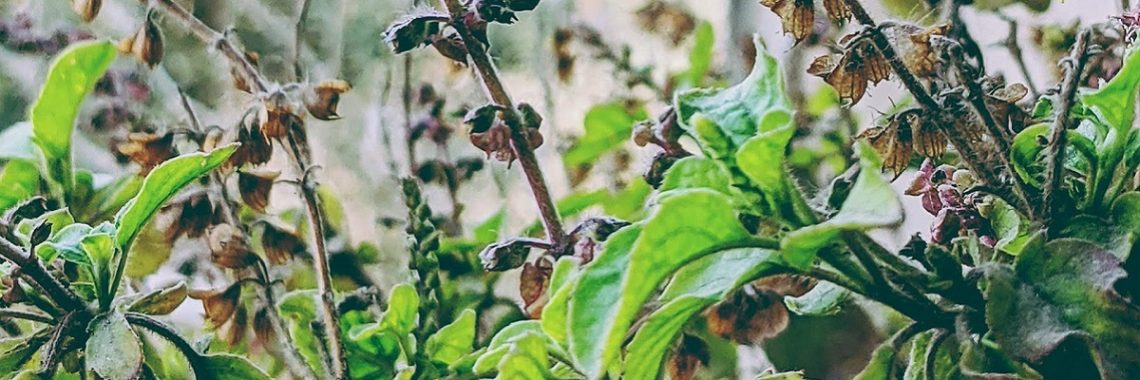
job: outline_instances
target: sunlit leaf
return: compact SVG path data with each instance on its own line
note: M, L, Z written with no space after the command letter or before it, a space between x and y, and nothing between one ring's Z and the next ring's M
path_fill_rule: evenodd
M91 334L86 343L85 353L87 369L93 371L102 378L110 380L131 380L139 377L142 373L143 355L142 348L137 335L128 323L124 315L118 312L109 312L98 316L91 323L90 329Z
M851 296L851 292L841 287L829 282L820 282L809 292L801 296L796 297L788 296L784 298L784 302L790 311L802 316L827 316L836 314L841 311L844 304Z
M462 357L472 351L476 332L476 315L474 311L466 308L455 321L448 325L443 327L425 342L426 353L433 361L449 365L453 364Z
M591 164L604 154L620 146L629 140L634 123L649 118L643 106L619 101L597 105L587 111L584 122L585 134L563 156L564 164L569 168L575 168L582 165Z

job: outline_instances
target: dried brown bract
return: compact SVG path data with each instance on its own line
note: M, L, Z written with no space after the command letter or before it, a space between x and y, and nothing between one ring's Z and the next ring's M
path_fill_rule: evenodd
M785 329L789 321L789 314L783 303L783 296L773 292L765 291L758 291L750 285L735 292L725 300L713 306L707 315L709 331L717 335L741 344L754 344L777 335Z
M164 134L136 133L129 134L126 142L118 146L118 151L140 166L142 175L149 173L153 168L165 161L175 156L174 145L173 147L174 134L169 132Z
M337 109L341 95L351 89L351 85L347 82L343 80L330 80L318 84L309 90L305 96L305 104L306 108L311 115L317 119L327 121L340 119Z
M232 155L229 162L231 167L237 168L247 164L256 166L266 164L270 159L273 152L271 141L263 134L258 126L260 123L255 119L251 125L253 126L239 126L236 141L240 143L236 150Z
M536 261L537 265L529 262L524 264L521 271L519 288L520 294L524 302L524 308L530 316L537 318L541 316L542 310L546 303L547 296L546 291L549 286L550 277L552 273L552 266L548 260L541 258Z
M152 68L162 61L164 53L163 39L162 32L154 22L153 13L147 15L145 22L140 27L133 35L119 42L118 48L122 53L133 55L140 61Z
M305 252L305 246L303 241L295 232L287 230L273 223L265 222L263 232L261 238L261 242L267 259L274 265L281 265L286 263L295 256Z
M864 95L869 83L876 84L889 78L891 71L889 64L883 56L871 42L862 38L857 38L848 45L847 51L843 55L831 54L818 57L811 64L807 72L812 75L819 77L835 88L840 98L845 99L851 104L857 104ZM843 39L847 40L855 35L851 35Z
M235 282L222 291L212 290L190 292L189 296L194 299L200 300L203 305L206 319L215 327L220 327L233 316L240 300L242 291L240 282Z
M235 88L246 93L252 93L252 89L245 75L234 66L231 70L231 75ZM255 52L242 52L247 62L248 62L256 68L259 64L259 55Z
M206 191L198 191L190 194L170 206L174 216L172 224L166 230L166 238L172 242L182 236L193 238L201 237L213 221L215 216L215 209Z
M642 29L652 33L661 33L668 37L673 45L677 45L696 29L696 19L687 9L676 3L672 3L661 0L652 0L635 12Z
M275 172L255 173L243 171L238 173L238 188L242 199L245 203L256 211L264 213L269 203L269 199L274 183L281 173Z
M997 88L992 91L986 96L985 101L986 105L995 121L1001 126L1008 129L1012 133L1020 132L1024 127L1030 117L1029 113L1016 104L1028 95L1029 90L1025 85L1018 83L1014 83L1006 86Z
M253 317L253 329L258 343L262 345L269 345L273 340L275 334L271 318L267 307L262 306L258 308Z
M439 34L448 18L446 14L428 9L412 11L394 22L383 34L384 41L391 45L397 54L409 51L430 44L435 36Z
M813 0L760 0L761 5L769 8L781 19L784 32L790 34L798 41L805 39L812 31L814 27L814 17L815 17Z
M904 58L903 60L906 65L916 76L926 78L935 77L938 73L938 53L932 48L931 39L935 36L945 36L950 32L951 28L950 24L941 24L925 29L915 26L908 26L904 28L905 40L909 42L909 47L905 49Z
M252 264L256 261L256 257L251 251L246 235L238 229L228 224L219 224L210 228L208 234L209 246L211 253L211 262L221 267L229 269L239 269L244 268Z
M866 139L875 150L883 159L883 170L891 172L896 179L908 167L911 157L916 150L926 157L935 158L942 156L948 144L948 140L935 123L925 117L921 109L909 109L890 117L885 126L872 127L859 134L856 138Z
M246 334L249 324L248 311L244 305L239 304L236 309L233 316L224 330L220 332L220 336L225 343L231 347L235 346L241 342Z
M572 30L565 28L560 28L553 33L553 48L557 62L557 71L560 81L564 82L569 82L572 77L576 56L571 52L570 44L573 39L574 33Z
M294 107L284 92L275 92L266 100L258 118L262 121L260 126L262 134L268 138L273 139L281 139L287 136L290 131L299 129L303 125L303 121L297 114Z
M830 19L834 22L839 23L844 22L851 18L853 14L844 1L845 0L823 0L823 5Z
M96 18L102 6L102 0L72 0L72 6L73 10L86 22L90 22Z

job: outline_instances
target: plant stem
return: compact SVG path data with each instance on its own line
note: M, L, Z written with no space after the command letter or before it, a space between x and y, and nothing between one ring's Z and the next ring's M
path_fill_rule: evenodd
M331 360L330 368L332 377L339 379L347 378L347 367L342 340L339 333L339 324L335 306L333 290L325 241L324 220L316 193L316 184L309 175L308 157L304 154L307 150L307 142L299 139L296 131L290 130L286 140L295 167L303 176L300 188L308 216L313 246L314 265L316 269L318 290L320 297L322 323L329 340L328 349ZM152 0L158 8L182 22L200 40L207 44L211 44L238 69L239 74L243 75L257 93L265 93L269 87L266 80L256 68L234 44L222 34L210 28L172 0Z
M1057 114L1050 131L1050 138L1046 153L1047 160L1046 179L1043 189L1041 204L1044 224L1048 229L1056 212L1057 204L1055 194L1061 190L1061 179L1064 168L1064 152L1067 141L1066 136L1067 132L1072 126L1070 115L1074 103L1074 99L1085 64L1084 56L1087 50L1090 33L1089 29L1084 29L1078 35L1070 55L1067 60L1071 64L1066 69L1066 74L1061 84L1061 91L1058 95Z
M176 347L187 359L188 363L193 370L197 373L202 369L202 355L187 341L178 334L175 330L163 323L147 315L134 312L128 312L123 315L129 323L146 329L160 336Z
M1027 65L1025 61L1023 52L1017 38L1018 26L1016 19L1002 15L1001 16L1009 25L1009 34L1003 43L1015 61L1024 78L1024 81L1030 92L1031 96L1035 99L1040 98L1040 93L1032 79Z
M89 312L86 303L49 273L42 265L38 258L6 239L0 238L0 256L19 266L22 274L32 279L36 285L46 293L53 301L66 310Z
M294 81L301 81L303 78L303 66L301 60L304 30L305 30L305 20L308 14L310 7L310 0L300 0L300 9L295 26L294 47L292 61L293 59Z
M0 309L0 318L13 318L48 324L54 323L54 319L49 316L42 315L37 313L8 309Z
M482 42L473 36L464 21L465 7L457 0L441 0L445 9L449 12L452 20L451 24L467 47L472 65L480 78L487 97L494 103L502 108L507 124L511 130L511 146L520 163L533 194L543 221L547 238L556 247L560 248L565 243L566 237L557 209L552 199L544 177L534 152L524 134L521 117L515 109L515 105L506 90L499 77L496 69Z

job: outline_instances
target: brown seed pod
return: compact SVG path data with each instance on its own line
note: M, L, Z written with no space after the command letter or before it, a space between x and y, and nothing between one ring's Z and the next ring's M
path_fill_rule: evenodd
M194 299L200 300L203 305L206 319L215 327L220 327L234 315L237 305L240 300L242 291L240 282L235 282L222 291L213 290L197 291L190 292L189 296Z
M82 18L84 22L92 22L98 15L102 5L102 0L72 0L72 9Z
M267 259L274 265L281 265L286 263L295 256L305 252L305 246L303 240L294 232L286 230L273 223L267 222L263 222L264 228L262 234L261 241Z
M211 253L211 262L221 267L229 269L239 269L244 268L252 264L256 261L256 257L251 251L247 238L243 232L228 224L221 224L211 227L208 234L209 246Z
M141 167L140 174L145 175L150 172L153 168L165 161L175 156L173 141L174 134L169 132L164 134L134 133L129 134L125 143L121 144L117 147L120 153L127 156L130 160L136 163Z
M851 105L859 102L865 93L870 81L873 85L889 78L891 71L889 64L879 51L868 40L856 40L849 47L846 53L841 56L832 54L818 57L809 66L808 73L821 78L836 89L839 97L848 100ZM853 36L846 36L845 41Z
M166 231L166 238L172 242L182 236L193 238L201 237L213 221L215 214L215 208L208 195L205 191L191 193L171 204L170 209L174 215L173 221Z
M307 92L305 96L305 105L310 115L320 120L328 121L340 119L337 109L341 95L351 89L350 83L342 80L330 80L318 84Z
M289 132L298 129L303 125L303 120L295 113L295 109L284 92L279 91L271 95L265 102L259 115L259 120L261 120L260 128L263 135L270 139L284 139Z
M731 340L740 344L754 344L777 335L785 329L789 321L788 311L782 301L783 296L775 293L748 286L735 292L725 300L713 306L707 315L707 319L710 332Z
M238 187L242 200L253 209L259 212L264 213L269 203L271 191L276 180L280 174L279 172L273 172L255 173L244 171L239 171L238 176Z
M270 345L274 338L275 334L272 322L270 318L268 308L263 306L258 308L253 317L253 328L257 342L263 346Z
M140 27L132 36L122 40L118 46L121 53L133 55L140 61L152 68L162 61L164 53L163 38L162 33L154 21L154 13L149 13L146 18L145 22Z
M760 0L761 5L769 8L781 19L784 33L790 34L798 41L805 39L812 31L814 27L814 9L813 0Z

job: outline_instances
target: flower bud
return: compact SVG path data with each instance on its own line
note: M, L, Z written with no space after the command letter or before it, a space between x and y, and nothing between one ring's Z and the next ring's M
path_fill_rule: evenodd
M332 80L319 83L305 94L305 105L309 113L319 120L327 121L340 119L342 117L336 112L341 95L351 89L351 87L348 82L341 80Z
M102 0L72 0L72 9L82 18L84 22L91 22L98 15L102 5Z
M142 26L131 36L119 42L119 50L125 54L130 54L134 56L140 61L152 68L162 61L164 53L163 39L162 32L154 22L153 13L147 15L146 19Z
M244 171L238 172L238 187L242 200L250 207L259 212L264 213L266 208L269 203L269 197L274 184L279 175L278 172L261 173L257 174Z

